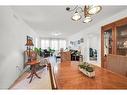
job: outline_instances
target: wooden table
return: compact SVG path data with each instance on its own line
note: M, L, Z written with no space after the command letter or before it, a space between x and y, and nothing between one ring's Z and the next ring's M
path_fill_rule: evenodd
M54 67L54 73L57 85L57 88L60 89L127 89L127 77L122 76L115 73L109 71L105 69L95 66L95 70L96 74L95 78L89 78L82 73L78 70L78 66L77 65L79 64L72 62L74 63L70 62L64 62L59 64Z
M30 78L29 84L30 83L31 83L32 80L34 75L38 78L42 78L38 76L36 72L36 65L40 63L40 61L34 60L26 63L29 65L30 65L31 70L31 74L27 77Z

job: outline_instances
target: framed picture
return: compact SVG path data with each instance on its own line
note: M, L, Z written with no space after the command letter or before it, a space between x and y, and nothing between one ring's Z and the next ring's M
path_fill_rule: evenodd
M80 42L83 43L84 41L83 37L82 39L81 37Z
M78 44L80 44L80 40L78 40Z
M70 41L70 45L71 44L74 42Z
M74 42L72 42L72 45L74 45Z

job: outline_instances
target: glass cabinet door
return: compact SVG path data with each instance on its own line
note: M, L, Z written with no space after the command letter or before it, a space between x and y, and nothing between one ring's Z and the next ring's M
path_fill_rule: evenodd
M109 55L107 54L112 54L112 29L110 29L105 31L104 32L104 56Z
M108 68L108 64L107 57L110 53L110 56L118 55L127 56L127 17L122 19L121 19L117 21L110 23L101 27L102 28L101 31L101 60L102 64L101 66L105 68Z
M116 27L117 37L117 54L120 55L125 55L123 56L127 55L127 24L123 25L118 27Z

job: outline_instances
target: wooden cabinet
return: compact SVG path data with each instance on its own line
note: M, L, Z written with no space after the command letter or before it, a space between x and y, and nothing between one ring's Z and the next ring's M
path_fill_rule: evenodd
M127 77L127 56L115 55L110 55L110 53L107 57L107 69L117 73L119 74Z
M101 63L102 67L107 68L108 68L107 65L108 67L107 62L108 64L107 60L107 56L110 55L110 56L112 55L127 56L127 17L126 17L122 19L111 23L101 27L101 61L102 61Z

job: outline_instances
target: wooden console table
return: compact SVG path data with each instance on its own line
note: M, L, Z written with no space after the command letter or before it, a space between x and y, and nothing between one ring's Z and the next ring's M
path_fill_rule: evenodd
M102 68L95 66L95 70L96 74L95 78L89 78L82 73L78 70L78 66L76 65L79 65L75 63L71 63L69 60L68 62L64 62L60 64L56 65L57 66L53 68L58 68L57 69L57 70L55 69L54 74L56 81L58 90L59 89L127 89L127 78L118 74L112 72Z

